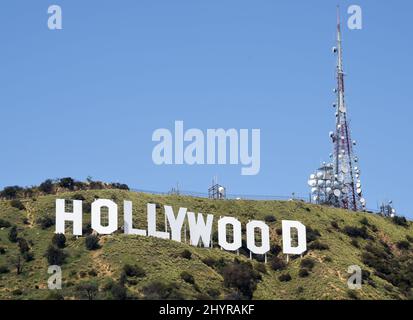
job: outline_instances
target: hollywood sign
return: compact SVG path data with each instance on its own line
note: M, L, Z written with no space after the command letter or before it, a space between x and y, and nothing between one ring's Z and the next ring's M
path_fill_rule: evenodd
M157 219L156 204L147 203L147 229L134 228L132 220L132 201L124 201L123 224L124 233L130 235L148 236L181 242L183 229L186 218L188 226L191 246L201 246L201 241L204 248L212 247L212 228L215 218L213 214L193 213L184 208L179 208L177 215L171 206L164 205L165 222L169 225L170 232L157 230ZM114 201L106 199L96 199L91 206L91 228L99 234L108 235L118 230L118 206ZM282 220L283 253L290 255L300 255L306 251L306 227L298 221ZM217 219L218 243L221 248L227 251L236 251L242 247L242 230L241 223L236 217L223 217ZM252 220L246 224L246 240L247 248L254 254L266 254L270 249L270 228L264 221ZM66 222L72 222L73 235L82 236L82 200L73 200L73 212L65 212L65 199L56 199L56 233L64 234ZM101 220L102 208L107 208L108 218L108 223L103 226ZM293 246L291 233L294 228L297 233L297 244ZM232 230L232 236L229 241L227 233L228 229ZM260 236L259 243L256 239L257 232Z

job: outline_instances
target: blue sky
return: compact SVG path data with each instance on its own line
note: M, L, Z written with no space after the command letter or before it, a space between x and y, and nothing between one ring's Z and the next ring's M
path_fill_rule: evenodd
M88 176L105 181L119 181L141 189L167 191L178 182L182 189L206 192L213 176L217 174L230 193L275 195L308 194L307 178L323 160L327 160L331 149L328 133L334 126L333 96L335 57L330 53L335 39L335 1L281 1L211 0L207 1L173 0L145 1L7 0L0 3L0 115L1 123L0 186L38 184L47 178L70 176L82 180ZM344 19L349 4L360 4L363 10L363 30L354 31L344 28L344 52L348 108L353 136L358 142L357 148L367 206L374 209L379 201L392 199L399 213L413 218L411 195L413 153L411 149L412 133L409 127L413 114L411 100L413 46L410 41L412 30L410 17L413 7L412 1L339 1ZM183 120L187 129L230 128L261 128L261 170L258 176L240 176L241 166L155 166L150 155L155 144L151 141L152 131L163 127L172 129L175 120ZM47 27L47 7L53 4L61 5L63 12L63 31L50 31Z

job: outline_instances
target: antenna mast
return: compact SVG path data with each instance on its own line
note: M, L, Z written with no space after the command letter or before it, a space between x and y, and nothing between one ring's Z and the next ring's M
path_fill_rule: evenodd
M334 104L336 119L336 129L329 133L333 143L332 163L323 165L316 173L310 176L309 184L312 188L313 200L322 204L329 204L338 207L355 211L365 210L366 202L362 195L360 176L360 171L357 166L358 158L354 155L353 148L357 143L352 140L347 115L347 109L345 101L345 95L342 40L340 16L339 7L337 7L337 47L333 47L333 53L337 55L337 64L336 68L337 88L333 90L337 96L337 100Z

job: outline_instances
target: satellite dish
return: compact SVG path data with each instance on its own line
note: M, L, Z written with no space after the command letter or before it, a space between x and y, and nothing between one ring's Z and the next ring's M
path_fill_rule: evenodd
M310 180L309 179L308 184L310 187L315 187L317 185L317 181L315 180Z
M311 190L311 192L314 193L312 194L317 193L318 189L319 188L313 187Z
M311 180L315 179L317 177L313 174L311 174L310 177Z
M337 88L334 88L333 91L335 93L339 92L338 91Z
M323 178L323 174L324 176L323 172L319 171L318 171L316 175L318 179L319 178Z
M349 171L347 166L343 166L341 169L341 171L345 174L347 174Z
M356 146L357 144L357 143L354 139L353 141L353 145Z
M361 183L359 182L357 182L356 185L357 188L361 188Z
M361 198L360 201L363 205L367 202L366 201L364 198Z
M218 192L221 194L223 194L225 189L221 186L221 187L218 188Z
M342 113L346 113L346 107L342 106L339 108L340 113L341 112Z
M332 49L332 53L335 54L339 51L338 50L337 47L333 47Z
M336 189L334 190L334 194L336 197L340 197L341 193L342 192L338 189Z
M331 180L327 180L326 182L326 186L329 187L333 184L332 183Z
M349 190L348 187L343 187L342 190L343 193L346 194L350 191Z
M322 187L323 186L325 185L325 181L323 180L318 180L318 186Z
M326 193L329 194L332 192L332 188L331 187L327 187L326 189Z
M362 189L360 188L359 187L356 191L358 195L359 193L359 196L362 192Z
M314 196L313 199L315 201L319 200L318 199L318 196Z

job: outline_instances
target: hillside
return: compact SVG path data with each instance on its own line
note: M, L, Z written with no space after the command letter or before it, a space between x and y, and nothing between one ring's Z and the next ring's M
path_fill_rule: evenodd
M122 298L214 299L233 298L274 299L403 299L412 298L413 268L413 224L409 221L407 226L398 225L391 219L367 213L353 213L342 210L296 202L262 201L220 201L180 196L158 196L131 192L126 190L108 189L67 192L56 195L43 195L17 200L0 200L0 299L57 299L90 298L99 299ZM96 198L114 199L119 207L119 220L123 217L123 200L133 200L133 210L136 227L145 228L147 202L173 206L175 210L185 206L190 211L237 217L244 225L250 219L266 220L271 229L271 242L273 246L267 264L262 263L262 257L256 256L250 261L247 253L241 250L240 255L220 250L216 244L214 249L196 248L188 244L154 238L124 235L121 231L113 235L99 237L100 249L88 250L85 245L85 237L76 237L66 234L66 247L62 251L66 257L62 265L63 277L63 290L56 292L47 291L48 261L44 255L51 243L54 233L55 198L74 199L84 199L84 228L88 231L87 224L90 220L90 203ZM300 221L307 226L309 249L305 256L293 259L284 267L285 258L276 244L281 245L280 227L283 219ZM349 291L347 287L347 267L358 264L363 270L363 287L359 292ZM17 226L17 235L10 241L11 226ZM21 274L15 271L19 255L22 267ZM163 228L163 219L159 218L159 228Z

